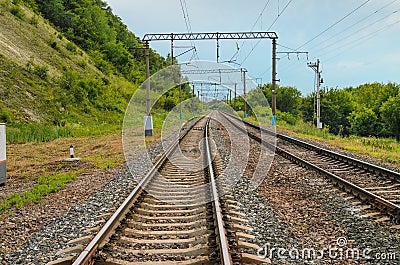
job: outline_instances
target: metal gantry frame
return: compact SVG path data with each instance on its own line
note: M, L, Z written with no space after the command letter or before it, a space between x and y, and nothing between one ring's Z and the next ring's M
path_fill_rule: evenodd
M200 90L198 87L197 89L199 100L201 101L203 100L199 97L202 96L204 96L204 92L206 92L206 97L209 97L207 96L209 92L214 92L217 94L213 96L216 97L218 97L218 91L217 86L227 87L227 90L232 90L227 86L231 85L235 85L238 83L225 83L210 81L189 81L186 83L192 84L193 86L193 95L195 95L194 91L195 89L195 85L200 86ZM214 88L209 88L209 86L214 86ZM203 88L203 85L207 86L205 87L207 88Z
M243 68L237 69L227 69L221 68L223 69L203 69L183 70L180 72L183 74L200 74L219 73L219 74L226 73L234 73L239 72L243 75L242 80L243 78L244 96L243 94L244 100L244 117L246 118L247 114L246 93L246 75L247 69ZM236 109L236 89L237 83L233 83L232 85L235 85L234 99L235 105L235 111ZM220 85L224 85L221 83L211 83L213 84ZM232 94L230 90L230 102L232 98Z
M231 32L223 33L219 32L203 33L186 33L154 34L147 34L142 38L145 43L146 55L146 89L147 115L145 118L145 136L151 136L153 128L151 115L150 114L150 92L149 49L149 41L171 41L171 61L174 62L173 47L174 41L191 40L217 40L217 63L219 56L219 40L257 39L272 39L272 117L272 125L276 125L276 80L276 62L277 58L276 53L276 48L278 36L277 36L276 32L266 32L263 31L259 32Z

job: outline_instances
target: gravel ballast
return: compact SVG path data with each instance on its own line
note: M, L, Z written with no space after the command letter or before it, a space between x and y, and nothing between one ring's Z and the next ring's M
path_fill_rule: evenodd
M399 229L393 229L394 223L390 221L384 222L375 222L385 215L380 215L373 217L362 217L374 210L360 210L363 204L356 206L352 204L357 200L345 199L350 196L338 190L316 172L302 168L281 157L276 155L270 170L265 175L263 183L254 191L250 181L252 172L258 163L257 153L258 143L252 140L250 142L252 152L249 157L248 167L245 173L248 178L240 178L236 185L232 189L232 194L242 205L241 209L246 215L253 234L256 238L252 243L264 248L268 243L268 251L275 247L271 260L273 264L400 264L400 238ZM306 251L305 258L301 258L301 251L306 250L324 251L323 258L308 258ZM221 140L217 139L216 143L221 152L223 161L228 161L222 156L229 155L229 150L225 150L227 145L222 144ZM221 129L216 131L214 137L227 140L228 136ZM278 259L277 248L283 248L285 259ZM300 251L300 259L290 259L289 250L295 258L296 250ZM352 260L352 251L360 251L359 260L356 255ZM363 259L363 251L371 257L371 259ZM379 259L376 255L380 255L385 259Z
M50 261L70 255L66 254L56 255L57 252L71 246L67 244L71 240L89 235L95 235L95 230L89 231L91 228L100 227L118 207L133 189L136 185L136 180L148 170L148 164L146 151L137 155L136 160L132 161L130 171L125 164L112 172L110 172L108 178L104 178L104 174L101 176L106 183L89 198L83 202L79 200L71 200L67 198L79 197L79 192L89 188L95 184L89 179L84 180L82 184L74 189L67 188L66 193L62 195L66 200L64 205L60 205L58 200L57 204L49 205L42 205L34 207L51 207L58 214L50 219L45 218L52 214L44 211L45 216L41 216L40 219L47 220L40 224L40 229L33 233L20 250L0 256L0 264L45 264ZM162 143L157 143L147 150L149 155L153 160L162 150ZM30 219L25 222L31 223L34 221ZM27 212L32 210L31 208L23 210ZM55 194L49 196L60 196ZM16 222L15 225L21 225ZM8 244L3 241L2 244ZM53 204L50 200L48 203Z
M375 220L383 216L363 217L369 210L356 210L365 205L353 206L354 200L346 200L347 195L337 190L325 179L314 172L295 165L279 156L275 156L271 169L267 164L263 181L256 190L250 180L259 162L260 147L254 140L250 140L250 153L246 170L231 188L229 192L241 205L240 210L247 215L248 225L254 230L250 232L256 238L250 242L262 247L269 243L269 249L276 248L271 257L272 264L400 264L400 239L399 230L391 229L392 222L376 222ZM145 160L147 156L138 155L129 169L124 165L102 179L107 183L84 202L72 199L78 195L63 194L66 199L65 208L52 206L57 213L53 218L37 221L40 228L30 235L27 241L20 250L0 256L0 264L42 264L68 255L56 255L57 252L70 246L69 241L80 237L96 234L94 230L88 230L102 225L136 185L137 177L147 170ZM338 239L344 239L342 249L357 249L361 251L371 249L370 256L379 253L394 254L396 259L386 260L345 259L346 257L330 259L326 252L323 259L308 259L278 258L277 249L293 250L314 249L318 251L325 248L329 249L337 247ZM213 137L223 162L227 166L231 154L229 138L223 128L216 129L214 124ZM155 144L150 150L150 155L153 159L162 151L162 144ZM85 185L90 185L90 181L83 183L77 190L84 189ZM20 225L16 219L14 225ZM252 254L258 254L255 249Z

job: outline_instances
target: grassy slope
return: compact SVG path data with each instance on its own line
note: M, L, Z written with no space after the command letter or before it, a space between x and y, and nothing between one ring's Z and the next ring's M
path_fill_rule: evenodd
M137 86L122 77L112 76L106 76L96 68L89 56L55 29L45 20L22 5L13 5L10 0L0 0L0 23L1 27L0 38L0 118L12 126L22 124L48 124L58 123L90 127L96 127L106 124L103 129L109 130L108 124L116 125L114 130L120 127L127 102ZM95 88L97 93L96 100L80 102L76 100L76 93L90 93L91 86ZM61 85L69 84L80 91L62 89ZM16 8L19 13L15 15ZM65 99L62 104L60 99Z
M8 0L0 0L0 115L8 114L12 119L8 121L7 132L7 138L13 142L33 142L21 144L7 144L7 185L14 184L27 192L10 194L10 205L18 204L22 206L26 203L39 202L42 195L56 191L64 186L64 182L53 182L54 188L46 182L53 179L62 179L65 174L73 176L65 182L72 180L77 176L110 169L117 167L124 162L120 131L122 114L117 114L93 108L87 113L77 109L73 115L76 119L75 123L65 128L57 129L73 131L63 136L71 136L75 138L64 138L41 143L33 143L40 140L41 136L36 134L45 134L57 128L49 127L55 113L63 112L57 106L55 96L57 92L59 78L68 70L73 71L83 76L96 76L100 78L105 77L94 65L88 55L66 39L45 20L38 16L22 5L18 5L19 15L12 14L16 7ZM110 82L108 89L122 91L127 95L126 100L116 99L116 104L120 104L122 110L129 99L128 95L133 93L135 86L121 77L107 77ZM74 166L62 161L68 156L69 148L71 144L75 146L77 155L83 159ZM41 179L45 180L46 191L41 190L43 186L32 186ZM48 69L46 77L41 76L37 69ZM24 127L31 131L22 134L20 124L29 124ZM61 136L58 131L54 136L50 135L50 140ZM115 117L120 118L112 124L107 122ZM6 202L5 197L0 197L0 204ZM35 192L40 187L39 198ZM31 128L35 128L39 131L32 133Z
M66 68L84 74L94 73L101 75L91 63L89 57L84 53L78 49L73 53L66 48L69 41L41 18L33 13L22 5L16 7L7 1L2 1L0 5L0 24L3 26L0 34L0 94L2 107L11 112L14 120L18 120L38 122L46 121L51 119L49 116L55 111L48 104L53 101L54 87L54 83ZM48 69L48 77L44 78L38 75L37 70L41 68ZM19 8L23 15L18 17L11 13L12 8Z

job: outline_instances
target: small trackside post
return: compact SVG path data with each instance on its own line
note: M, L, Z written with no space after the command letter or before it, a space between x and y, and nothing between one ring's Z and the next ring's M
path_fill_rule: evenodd
M70 158L74 158L74 146L71 145L70 148Z

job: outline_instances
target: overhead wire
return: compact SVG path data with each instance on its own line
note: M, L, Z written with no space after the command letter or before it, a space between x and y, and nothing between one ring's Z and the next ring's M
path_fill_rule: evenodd
M340 37L342 33L343 33L354 27L364 21L373 16L377 14L384 9L389 6L398 1L400 0L393 0L393 1L385 5L377 10L366 16L354 23L347 27L343 30L332 36L327 39L324 40L318 44L315 45L308 49L310 49L310 50L314 48L337 37Z
M398 11L396 11L392 12L388 15L373 22L355 31L354 30L351 34L344 36L346 37L341 36L341 34L347 31L376 14L377 14L386 8L399 0L394 0L373 12L347 27L338 33L337 33L329 38L319 43L320 44L326 43L327 42L335 38L336 37L340 37L340 42L334 42L321 48L317 49L317 51L321 51L333 46L337 45L341 43L345 40L349 38L354 37L356 38L357 36L356 34L366 29L392 15ZM316 58L324 55L326 54L320 54L322 55L317 55L313 57ZM314 45L311 49L311 50L318 45ZM360 7L355 8L358 10L359 8ZM334 51L337 51L336 47ZM289 67L287 68L283 68L286 69L291 68ZM362 4L366 4L365 2ZM332 51L328 52L331 53ZM312 52L315 53L315 51Z
M351 41L341 46L340 46L334 50L332 50L329 52L325 53L325 55L331 53L332 51L336 51L350 45L350 48L346 49L346 51L343 51L338 54L341 54L349 50L349 49L353 49L353 48L358 46L361 44L365 43L365 41L371 39L375 37L381 32L387 30L396 25L400 23L400 19L388 25L385 25L377 30L374 31L374 32L366 34L360 38L355 41L356 42ZM323 61L329 61L338 56L339 55L335 55L335 56L329 58ZM399 12L397 11L393 12L395 13Z
M302 48L310 43L328 31L340 23L353 14L364 6L369 2L372 0L367 0L357 7L340 19L318 34L311 39L307 41L295 49L298 50Z
M255 22L251 28L250 31L253 31L257 24L260 19L262 19L262 17L271 0L267 0L265 4ZM240 53L240 49L244 47L245 43L245 41L243 40L240 46L237 47L237 51L236 52L232 57L230 60L231 62L235 56L238 57ZM262 29L262 25L261 23L261 27Z
M291 48L287 46L277 43L277 46L279 46L286 49L296 52L298 52L293 48ZM268 69L260 74L258 75L261 76L262 76L268 72L272 69L272 67L271 65Z
M289 0L285 7L282 10L278 15L274 21L272 23L267 29L266 31L269 31L281 16L288 7L294 0ZM259 44L261 41L261 39L256 42L256 43L252 48L251 50L245 58L240 64L241 66L246 61L255 49Z
M185 0L180 0L180 3L182 11L184 17L185 23L188 33L192 33L192 29L190 21L189 14L186 2ZM198 61L199 59L197 49L193 40L189 41L194 48L193 55L190 59L189 62L193 60L193 59L195 56Z
M287 8L293 0L290 0L282 10L283 11L279 12L279 3L278 6L278 15L271 25L268 27L267 31L268 31L274 26L277 21Z
M395 14L400 10L398 10L384 17L380 18L369 24L361 28L356 31L341 38L341 41L346 40L353 37L358 37L354 34L356 34L363 31L380 22L386 19L394 14ZM317 51L326 50L326 49L336 45L338 44L335 42L334 42L330 44L322 47L316 50Z

